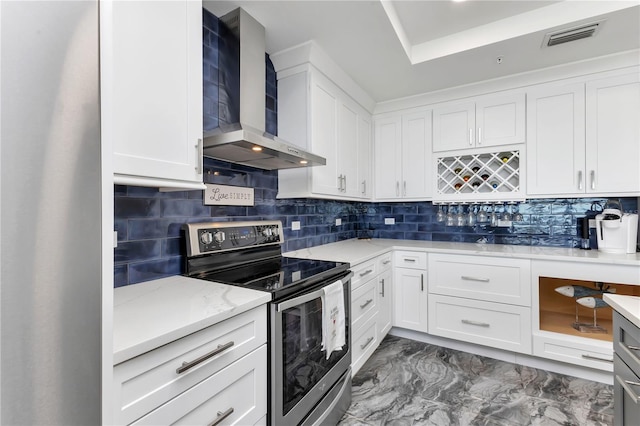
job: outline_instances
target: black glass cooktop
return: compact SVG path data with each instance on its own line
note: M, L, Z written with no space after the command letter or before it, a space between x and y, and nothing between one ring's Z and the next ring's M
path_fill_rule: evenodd
M253 262L232 268L203 273L195 278L235 285L262 291L267 291L273 293L275 298L284 294L288 294L344 274L349 268L349 263L282 257Z

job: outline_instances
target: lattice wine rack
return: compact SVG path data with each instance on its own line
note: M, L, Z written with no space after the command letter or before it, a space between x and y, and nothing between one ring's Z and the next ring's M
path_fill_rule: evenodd
M491 200L522 200L524 196L521 188L520 151L510 151L443 157L437 159L437 194L435 198L442 201Z

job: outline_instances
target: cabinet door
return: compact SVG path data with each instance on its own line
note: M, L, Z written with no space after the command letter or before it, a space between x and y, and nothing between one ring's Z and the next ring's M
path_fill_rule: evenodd
M337 155L339 176L342 176L342 180L339 190L341 194L349 196L361 196L360 188L358 180L357 168L358 164L358 121L359 115L354 105L344 102L340 102L338 108L338 120Z
M418 331L427 332L427 293L426 272L416 269L396 268L393 282L394 318L393 325L399 327Z
M375 125L374 143L375 151L375 196L379 199L391 199L400 197L401 161L401 119L400 116L376 120Z
M316 167L312 169L312 192L321 194L340 195L340 185L337 148L337 134L338 110L339 102L335 93L328 87L319 82L312 77L311 102L312 152L326 158L326 166Z
M585 173L584 169L585 155L584 149L585 137L585 104L584 83L568 85L544 85L536 87L527 93L527 193L532 195L549 194L562 194L585 193Z
M150 185L148 181L130 182L135 178L157 178L160 186L172 186L166 180L189 182L202 184L202 6L200 1L135 2L101 2L101 68L103 137L111 140L114 148L113 166L116 182L145 184Z
M640 120L640 75L635 73L589 82L586 86L586 99L587 103L586 118L586 149L587 193L640 193Z
M402 171L403 175L402 184L402 196L405 198L422 198L431 196L432 188L431 180L432 172L431 124L431 111L427 111L404 115L402 118Z
M387 270L377 278L378 284L379 303L378 320L379 325L378 329L379 335L379 342L383 339L389 331L391 327L392 301L392 270Z
M481 97L476 100L476 147L494 146L512 144L525 143L525 93L509 93L511 94L495 95Z
M358 119L358 143L357 166L357 181L359 186L358 191L358 196L365 198L371 198L372 190L372 186L371 171L372 167L371 162L371 154L373 150L371 134L371 117L367 114L361 114Z
M475 112L475 102L469 102L464 104L444 105L433 110L433 151L435 152L470 148L475 146L476 139L475 132L476 125Z

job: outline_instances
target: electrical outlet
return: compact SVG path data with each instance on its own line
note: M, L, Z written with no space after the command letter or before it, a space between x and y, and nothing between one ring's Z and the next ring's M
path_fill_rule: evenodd
M395 218L385 218L384 220L384 224L387 225L394 225L395 223Z
M342 222L341 218L336 218L335 223L336 226L340 226L342 223Z
M292 221L292 230L295 231L300 230L301 228L300 221Z

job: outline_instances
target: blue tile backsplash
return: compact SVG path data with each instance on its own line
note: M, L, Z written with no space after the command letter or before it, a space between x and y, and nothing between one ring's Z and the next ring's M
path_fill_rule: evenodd
M255 188L255 205L251 207L229 206L204 206L202 191L161 192L153 188L116 185L114 189L115 228L118 233L118 247L114 249L114 282L117 287L184 273L184 241L181 231L182 224L189 222L247 220L281 220L284 226L285 240L283 252L359 237L403 239L434 241L476 242L481 239L491 244L502 244L577 247L576 219L584 216L594 200L603 203L604 199L547 199L529 200L519 206L524 219L507 228L496 228L485 225L450 227L436 221L438 207L429 202L399 203L372 203L301 199L276 200L278 175L276 171L265 171L205 158L205 182ZM203 74L204 129L208 130L218 127L221 120L219 106L219 32L224 30L216 17L203 9L203 45L204 51ZM266 120L267 132L277 134L277 97L276 74L267 55ZM624 211L638 211L637 198L622 198ZM293 232L290 225L294 221L301 221L301 229ZM384 225L384 218L395 218L396 225ZM342 218L342 225L335 226L335 218Z

